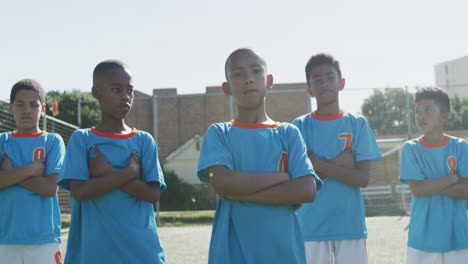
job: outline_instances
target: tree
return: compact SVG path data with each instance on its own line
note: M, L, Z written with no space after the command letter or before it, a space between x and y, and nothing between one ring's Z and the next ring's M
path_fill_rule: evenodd
M90 93L84 93L78 90L70 91L65 91L61 93L58 91L49 91L47 94L47 115L52 115L52 112L49 106L52 106L53 100L57 97L58 103L59 114L55 117L71 124L77 125L77 116L78 112L77 108L78 100L81 99L81 127L88 127L95 126L100 119L100 109L98 103L92 96Z
M375 89L374 94L365 100L361 108L363 114L369 122L370 125L373 129L376 135L389 134L399 134L408 132L407 123L407 118L406 116L408 111L410 112L411 125L414 131L415 127L413 110L414 108L413 98L414 98L413 94L408 94L410 103L408 110L406 104L406 93L404 89L386 89L382 92L381 90Z
M386 89L383 91L375 89L374 94L365 100L361 108L363 114L369 122L376 135L391 134L402 134L407 133L407 112L409 111L413 136L418 133L415 123L414 110L414 94L408 94L410 103L408 110L406 106L406 93L404 89ZM451 110L448 122L446 123L444 128L447 130L457 130L468 129L468 99L455 96L451 98Z
M450 130L455 130L468 129L468 98L460 98L459 96L455 95L451 100L451 109L449 119L445 126L445 129Z

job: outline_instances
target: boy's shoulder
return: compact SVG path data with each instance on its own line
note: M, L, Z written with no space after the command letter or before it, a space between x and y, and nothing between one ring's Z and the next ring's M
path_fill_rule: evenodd
M71 136L72 138L81 137L86 137L90 136L91 132L91 128L80 128L82 129L77 129L73 132Z
M233 126L233 121L228 121L226 122L219 122L211 124L208 128L207 131L211 131L213 130L217 131L221 131L225 132L230 130Z
M3 139L1 140L8 138L10 135L11 137L11 132L1 132L0 135L0 139Z
M449 139L450 140L457 144L468 144L468 143L465 139L450 135L446 135Z

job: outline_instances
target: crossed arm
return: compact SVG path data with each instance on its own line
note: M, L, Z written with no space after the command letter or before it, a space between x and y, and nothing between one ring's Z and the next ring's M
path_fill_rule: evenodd
M45 196L51 197L55 195L58 188L56 182L58 177L58 173L52 174L45 177L44 173L45 167L45 160L39 160L25 166L16 168L13 167L8 157L5 153L1 153L3 161L0 165L0 188L7 187L16 184L18 184L31 191Z
M460 179L456 172L447 176L435 179L429 179L417 181L418 180L412 180L408 181L411 190L416 197L423 197L432 195L440 193L449 196L456 198L468 198L468 179Z
M341 153L336 157L329 161L325 161L319 160L317 156L313 152L309 150L308 155L313 165L314 169L318 174L321 179L325 179L327 177L331 177L335 179L350 185L354 186L363 187L367 187L369 181L370 175L371 161L360 161L356 162L353 155L350 150L345 151Z
M223 166L214 166L209 168L210 182L217 193L222 197L226 196L232 199L267 204L283 204L281 205L292 204L290 205L306 202L312 202L315 196L315 181L312 176L306 176L296 179L291 179L287 173L281 172L259 172L255 173L249 172L242 172L230 170Z
M96 154L96 158L87 160L90 174L90 179L85 181L77 180L70 180L70 185L73 196L77 200L83 200L95 197L118 188L127 193L139 199L152 203L156 203L160 197L160 187L158 182L145 182L140 178L141 172L141 166L134 150L129 158L128 165L119 171L111 166L97 147L92 147Z

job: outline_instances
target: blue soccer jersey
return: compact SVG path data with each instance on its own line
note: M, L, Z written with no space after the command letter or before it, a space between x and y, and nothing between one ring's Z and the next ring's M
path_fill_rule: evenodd
M298 212L298 217L305 241L341 240L360 239L368 238L365 222L365 209L362 195L359 187L346 184L328 176L323 182L323 186L317 194L314 203L303 205ZM372 131L366 119L359 115L342 112L335 116L325 117L310 113L297 118L293 122L301 132L308 149L312 151L320 160L328 161L333 159L345 150L349 148L357 161L373 161L381 158L381 154Z
M440 194L436 194L419 198L412 195L411 206L411 213L408 237L408 247L427 252L446 252L468 248L468 229L467 208L466 199L459 199ZM418 181L438 178L447 176L452 172L456 171L460 177L464 178L468 177L468 145L465 140L449 136L445 136L444 142L437 144L431 144L424 142L422 138L413 139L404 143L402 150L400 165L400 181L405 184L410 180Z
M234 201L226 197L222 200L218 199L213 227L209 253L209 263L225 263L229 264L246 263L305 263L305 253L302 237L293 207L289 205L268 205L242 201ZM256 124L256 125L232 122L214 124L209 127L203 139L198 167L198 177L204 182L208 182L208 168L219 165L224 166L231 170L246 172L275 172L287 170L292 179L315 174L307 155L305 146L296 127L288 123L270 125Z
M77 264L112 263L164 263L164 252L157 234L153 205L146 201L138 199L117 188L100 196L76 202L71 195L72 206L71 221L65 263ZM74 132L67 145L67 151L62 172L59 177L58 183L60 187L70 190L69 180L81 180L85 181L89 179L88 159L96 156L91 146L96 146L113 168L122 169L127 166L129 158L134 149L141 163L142 179L146 182L159 182L161 192L166 188L163 175L158 159L156 143L148 133L134 129L131 133L122 134L105 133L92 129L81 129Z
M34 244L61 243L60 236L61 231L60 218L60 214L57 195L50 197L44 196L26 189L19 184L15 184L4 188L0 188L0 244ZM6 154L11 162L13 167L17 168L32 164L36 160L46 159L44 176L56 174L60 172L65 154L65 147L62 139L58 134L45 132L22 134L13 131L8 133L0 133L0 151ZM0 162L3 162L1 155Z

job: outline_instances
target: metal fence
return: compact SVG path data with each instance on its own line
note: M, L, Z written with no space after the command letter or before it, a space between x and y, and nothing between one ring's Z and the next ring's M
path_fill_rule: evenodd
M46 117L41 117L40 121L40 125L41 129L59 134L63 139L66 145L71 135L78 127L50 116L44 116ZM15 130L16 127L13 115L12 114L9 109L9 103L3 100L0 100L0 132L4 132L11 131Z

